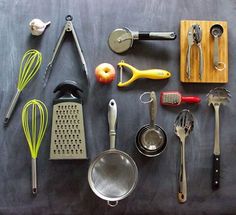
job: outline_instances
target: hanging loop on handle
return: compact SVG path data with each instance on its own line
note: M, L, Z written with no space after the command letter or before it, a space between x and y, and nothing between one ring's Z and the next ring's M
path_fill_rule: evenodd
M72 21L73 19L73 17L71 15L67 15L65 18L66 21Z
M107 201L107 203L110 207L114 207L118 205L118 201Z
M150 103L154 100L153 99L150 95L151 95L151 92L145 92L140 95L139 100L142 102L140 103L146 104ZM150 96L149 100L145 101L144 99L143 101L143 97L147 95L148 95Z
M223 62L219 62L217 63L219 64L215 65L215 69L219 71L223 71L226 67L226 64Z

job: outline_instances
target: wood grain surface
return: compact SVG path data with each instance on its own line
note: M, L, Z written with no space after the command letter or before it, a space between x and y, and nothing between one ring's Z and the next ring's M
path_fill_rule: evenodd
M2 122L12 97L15 92L21 58L26 50L33 48L40 50L43 56L42 67L36 76L23 91L8 127L4 128L3 123L0 124L0 215L26 215L30 214L55 215L109 215L236 215L236 135L235 128L236 116L235 112L236 102L236 71L236 32L235 28L236 12L236 0L212 0L197 1L181 0L150 0L146 1L124 0L49 0L45 1L33 0L0 0L0 114ZM87 98L84 102L84 115L88 160L49 161L51 128L52 106L55 95L53 91L58 84L65 80L73 80L78 82L83 90L86 86L77 51L71 36L67 36L57 57L47 86L43 88L44 73L56 43L65 23L65 17L70 13L73 17L73 23L81 44L88 67L90 84ZM180 20L224 20L228 22L229 50L229 84L180 84L180 65L179 26ZM90 189L87 178L89 164L100 153L109 148L108 124L107 119L108 102L111 98L115 98L118 108L117 140L116 147L130 155L136 162L139 172L138 184L133 193L114 208L108 207L106 202L97 197ZM139 101L139 97L144 91L156 91L158 101L161 92L178 90L184 95L196 95L201 97L202 101L200 105L183 105L176 107L163 107L158 105L156 123L165 130L167 137L167 148L161 155L155 158L146 158L139 153L135 146L136 134L141 127L149 122L149 107ZM35 198L31 193L31 159L21 123L21 111L25 103L32 98L40 99L47 105L49 113L49 125L38 154L38 194ZM140 69L161 68L170 71L172 75L171 79L158 81L150 80L138 80L129 87L122 89L117 87L118 77L111 85L102 85L96 82L94 70L99 63L108 62L115 66L122 59ZM231 103L220 108L221 171L221 188L215 192L211 190L212 159L214 136L214 109L207 105L206 95L211 88L223 86L230 90L232 95ZM173 41L137 41L130 50L122 55L117 55L110 50L107 44L108 35L113 30L122 26L141 31L175 31L179 38ZM195 122L193 131L186 140L186 163L188 187L188 201L184 204L179 204L177 199L180 156L180 145L178 137L174 133L173 124L178 112L186 108L192 111ZM33 17L52 22L41 37L32 37L27 25Z
M228 27L227 22L223 21L213 21L191 20L181 20L180 25L180 78L181 82L188 83L228 83ZM203 54L203 74L202 79L200 79L199 72L199 54L197 46L193 44L191 51L191 74L190 79L188 79L186 69L187 61L188 39L187 37L188 33L188 29L194 24L199 24L202 30L202 40L201 42ZM215 24L219 24L223 27L224 31L222 35L219 39L219 61L225 65L225 69L222 71L217 70L213 64L214 46L214 41L213 37L210 33L210 28Z

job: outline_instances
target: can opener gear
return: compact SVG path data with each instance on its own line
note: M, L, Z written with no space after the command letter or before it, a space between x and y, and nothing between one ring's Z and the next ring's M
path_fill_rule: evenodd
M118 67L120 68L120 78L119 82L117 86L120 87L125 87L131 84L132 83L136 80L142 78L146 78L156 80L166 79L171 77L171 73L165 70L159 69L158 69L140 70L124 62L126 61L123 60L118 63ZM123 80L123 67L127 67L130 71L132 73L132 77L127 81L126 82L122 82Z
M188 32L188 42L187 59L187 65L186 70L188 79L190 79L191 75L191 49L193 45L196 45L198 47L199 55L199 76L200 80L202 80L203 72L203 55L201 43L202 37L202 31L200 25L196 24L189 27Z
M82 49L81 49L79 41L72 22L73 18L70 14L65 17L66 23L59 38L53 51L52 57L50 61L47 66L45 73L44 80L44 86L46 86L48 80L54 64L55 60L56 57L63 42L65 35L67 32L71 32L73 36L75 43L77 49L80 57L83 68L83 72L84 71L86 75L87 83L89 83L88 80L88 72L86 63L84 57Z

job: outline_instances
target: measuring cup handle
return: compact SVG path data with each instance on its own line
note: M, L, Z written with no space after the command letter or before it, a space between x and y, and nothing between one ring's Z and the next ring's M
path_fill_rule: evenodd
M176 36L175 32L152 32L140 31L138 34L138 39L141 40L175 40L177 36Z
M150 102L151 100L150 105L150 113L149 111L150 115L150 125L153 129L155 126L155 121L157 113L157 102L156 95L154 91L153 90L150 94Z
M115 148L115 144L116 130L117 111L117 107L116 103L114 99L111 99L108 106L108 117L109 129L110 143L110 147L111 149Z

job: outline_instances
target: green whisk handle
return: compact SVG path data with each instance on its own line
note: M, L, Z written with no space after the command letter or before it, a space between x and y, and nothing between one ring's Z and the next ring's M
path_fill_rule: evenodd
M12 114L14 110L16 105L21 92L21 90L20 92L17 88L17 91L15 95L12 100L7 112L4 120L4 124L5 126L7 125Z
M36 195L37 193L37 165L36 158L32 158L31 162L32 168L32 191L33 195Z

